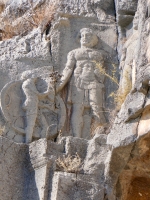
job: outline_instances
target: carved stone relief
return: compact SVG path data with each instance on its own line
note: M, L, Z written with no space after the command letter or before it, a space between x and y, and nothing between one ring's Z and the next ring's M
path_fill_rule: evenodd
M115 52L116 31L114 26L106 25L92 24L87 28L83 28L83 23L79 23L78 19L71 19L64 17L60 17L53 26L51 33L50 31L51 39L51 47L50 45L52 60L55 68L48 71L48 66L44 73L45 68L39 68L32 70L26 71L20 74L21 80L8 83L3 89L1 93L2 105L2 111L6 120L10 123L21 139L18 141L24 141L25 135L27 143L43 137L50 138L55 138L60 130L62 131L62 135L65 136L71 135L77 137L81 137L86 139L90 139L92 134L98 127L106 125L108 118L105 114L105 107L109 102L109 95L114 88L113 84L109 88L110 80L105 79L105 75L101 73L97 65L104 69L112 70L112 63L116 63L116 50ZM54 71L57 69L63 75L56 89L56 95L54 90L54 86L48 78L43 76L49 76L49 71ZM56 110L54 107L54 99L58 105ZM110 33L112 34L112 39L108 38ZM70 43L67 43L68 38L70 38ZM102 40L106 37L108 40L104 41ZM110 54L111 60L107 59ZM80 29L76 29L79 24ZM74 27L76 27L75 31L72 31ZM56 40L58 41L56 46ZM14 110L14 104L16 108Z
M35 139L47 137L53 139L58 135L59 131L67 131L66 135L72 135L75 137L80 137L90 139L92 134L95 130L97 128L106 124L106 120L104 112L104 93L105 87L104 85L105 75L101 73L96 64L100 65L100 67L105 68L106 54L103 50L98 50L94 47L98 44L98 37L91 28L83 28L80 31L81 40L80 38L81 47L73 50L68 53L66 67L64 68L60 82L56 87L56 82L54 83L52 79L52 74L42 72L41 77L39 74L40 68L37 74L36 70L31 71L31 70L23 72L21 76L21 80L10 82L2 89L1 96L1 103L2 111L6 120L11 123L12 128L25 138L26 143L30 143ZM62 97L66 99L67 115L67 122L66 121L66 112L64 103L58 93L63 90L64 91ZM67 129L63 129L64 124L68 122Z
M68 53L67 62L66 66L63 71L61 81L57 88L57 91L61 91L67 84L67 102L69 109L69 114L68 118L71 119L71 134L76 137L90 138L91 123L93 127L93 131L99 126L103 126L106 122L104 112L104 79L105 77L96 66L96 62L97 63L104 67L105 55L104 51L99 51L94 48L98 41L97 37L91 29L87 28L80 29L81 38L80 40L81 44L81 48L75 49ZM84 128L86 132L86 135L83 130ZM86 122L84 121L84 117L86 118Z
M1 56L0 67L0 87L1 93L0 134L3 134L1 122L1 115L5 118L4 125L7 129L6 134L0 137L1 160L0 165L3 171L0 175L2 200L13 199L26 199L30 200L45 199L59 200L82 199L104 200L127 199L147 199L149 195L149 173L150 169L149 165L150 101L150 29L149 6L150 0L45 0L36 0L40 3L48 2L57 4L56 14L49 27L46 35L42 35L39 28L34 30L26 36L19 36L6 41L0 42L0 52ZM116 92L128 93L117 116L113 113L115 109L114 100ZM122 72L120 84L118 82L118 71ZM24 142L32 144L15 144ZM137 12L137 2L140 6ZM120 70L117 66L120 61ZM54 67L41 67L50 65ZM111 80L115 78L116 84ZM19 0L26 3L26 0Z
M111 99L108 95L117 88L111 83L109 87L110 81L100 71L96 66L97 62L103 68L111 72L113 64L117 65L116 43L117 39L116 34L116 27L113 14L105 14L113 8L113 0L85 1L59 1L58 14L52 25L48 35L43 35L37 34L35 30L31 34L31 38L27 36L19 42L19 45L16 49L15 60L21 62L21 70L18 70L18 74L14 76L12 80L18 79L19 81L11 82L4 87L1 94L2 104L2 112L6 120L17 134L21 138L19 142L25 141L26 134L26 143L44 137L52 139L52 135L57 136L58 132L61 130L63 136L71 135L88 139L90 139L96 128L104 125L109 121L108 116L105 112L106 107L109 107ZM41 66L42 62L45 66L54 65L53 71L57 70L62 76L60 86L58 83L58 90L56 95L52 84L48 85L49 81L42 78L45 73L48 77L49 72L44 73ZM20 76L23 77L22 72L26 69L32 69L32 75L27 78L20 80ZM70 61L72 73L68 76L66 72ZM89 43L84 45L84 40L89 40L88 37L93 39ZM54 101L56 101L57 108L53 108ZM41 71L37 75L34 68ZM81 38L81 48L80 45L80 35L83 34ZM61 5L65 5L65 10L61 7ZM4 103L8 101L9 107ZM14 90L14 97L11 91ZM103 23L107 18L107 23ZM13 110L15 104L17 108ZM98 6L100 2L102 7ZM107 56L111 58L107 60ZM77 8L76 12L73 10ZM83 29L87 27L90 29ZM56 0L54 3L58 3ZM9 103L9 97L11 100Z
M38 77L36 73L29 70L24 72L21 77L21 80L9 82L2 90L1 93L1 106L2 112L6 120L10 123L12 128L21 136L23 141L25 136L26 143L32 142L35 139L44 138L53 139L57 136L59 132L63 127L65 120L65 112L66 112L64 103L60 96L55 94L54 84L50 72L46 74L39 76Z

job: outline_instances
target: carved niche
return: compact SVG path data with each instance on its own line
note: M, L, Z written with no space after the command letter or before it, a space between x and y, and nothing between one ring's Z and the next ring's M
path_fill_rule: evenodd
M68 116L67 117L68 121L67 128L67 133L75 137L80 137L88 139L92 138L91 137L91 132L93 132L99 127L105 125L106 121L104 113L104 81L105 75L101 73L99 68L97 67L98 65L101 69L105 67L104 64L106 56L104 50L97 50L95 47L98 42L98 36L94 33L92 29L87 28L83 28L80 31L81 40L80 38L81 47L73 50L68 53L67 62L62 74L62 77L60 83L57 87L58 92L62 90L62 89L66 90L67 108L67 112Z

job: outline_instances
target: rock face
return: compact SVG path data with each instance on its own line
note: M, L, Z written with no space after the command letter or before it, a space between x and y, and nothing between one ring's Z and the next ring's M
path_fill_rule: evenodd
M114 10L114 6L112 1L81 2L77 4L73 1L66 2L53 1L55 2L43 2L43 4L56 7L54 19L44 32L41 25L23 37L17 36L5 41L1 41L2 51L2 61L1 68L7 65L6 76L2 75L1 110L7 124L7 129L3 135L17 142L24 142L28 143L39 138L55 139L60 132L62 136L72 136L86 139L90 139L98 130L100 126L108 126L110 118L108 112L114 106L112 100L111 95L117 88L118 71L117 68L118 64L116 48L117 48L117 31L115 23ZM17 13L21 2L14 7L15 1L11 3L7 2L6 8L1 15L4 16L7 9L11 14L11 10ZM22 2L24 10L24 15L22 12L22 20L25 20L24 16L28 11L27 6L27 2ZM35 16L38 11L34 3L30 3ZM111 75L116 82L110 80ZM7 81L10 76L12 81ZM14 45L14 51L10 48ZM97 17L102 14L104 17ZM7 46L11 49L6 50ZM5 59L8 55L9 59ZM58 69L58 73L54 72ZM109 35L113 36L110 39Z
M27 200L111 200L148 200L150 196L149 157L150 147L149 143L150 95L149 87L150 77L149 37L150 27L150 4L149 0L91 0L82 0L78 1L70 0L37 1L17 0L11 1L0 1L0 53L1 57L0 64L0 88L1 92L0 127L1 134L0 139L0 192L2 200Z

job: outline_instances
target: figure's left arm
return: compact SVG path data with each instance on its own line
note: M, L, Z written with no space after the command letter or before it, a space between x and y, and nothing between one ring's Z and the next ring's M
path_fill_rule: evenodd
M48 83L48 86L46 91L42 93L41 93L37 91L39 97L44 97L51 93L53 94L54 93L53 88L52 88L50 83Z

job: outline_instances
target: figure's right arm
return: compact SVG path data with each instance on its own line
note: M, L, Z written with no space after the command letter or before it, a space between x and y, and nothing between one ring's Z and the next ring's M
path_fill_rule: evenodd
M64 86L66 85L70 78L73 72L76 61L75 56L73 51L72 51L68 53L66 66L63 71L61 81L60 79L60 84L58 86L56 91L58 92L63 89Z

